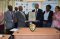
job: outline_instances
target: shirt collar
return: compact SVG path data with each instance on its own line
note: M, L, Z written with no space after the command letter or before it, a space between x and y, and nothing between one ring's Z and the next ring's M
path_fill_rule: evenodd
M36 12L36 9L35 10ZM37 10L38 12L38 9Z
M47 12L47 11L44 12L49 13L50 11Z

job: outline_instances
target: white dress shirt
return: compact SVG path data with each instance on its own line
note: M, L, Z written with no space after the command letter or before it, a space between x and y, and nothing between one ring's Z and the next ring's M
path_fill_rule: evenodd
M35 9L35 13L37 17L37 15L38 9Z
M38 9L35 9L35 12L38 12Z
M12 19L11 21L13 22L13 16L14 18L13 11L10 11L10 12Z
M18 12L16 11L15 9L14 13Z
M44 20L48 20L49 12L46 12L45 10L44 16Z

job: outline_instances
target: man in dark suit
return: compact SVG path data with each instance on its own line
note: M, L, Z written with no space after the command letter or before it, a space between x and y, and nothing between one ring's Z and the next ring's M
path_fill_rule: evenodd
M31 11L36 13L36 20L38 21L34 22L33 23L38 27L42 27L42 22L43 16L43 12L40 8L39 10L39 4L36 3L35 5L35 9Z
M52 21L53 11L51 11L51 5L46 5L46 11L44 11L43 16L43 27L51 27Z
M16 20L15 22L16 18L15 19L16 14L17 10L18 12L18 7L13 8L15 9L14 12L14 24L14 28L17 28L17 24L18 24Z

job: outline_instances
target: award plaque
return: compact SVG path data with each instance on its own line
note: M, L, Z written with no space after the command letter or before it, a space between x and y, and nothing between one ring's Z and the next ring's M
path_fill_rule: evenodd
M28 21L36 21L36 16L35 12L29 12L29 16Z
M29 28L32 32L35 31L36 27L37 26L32 23L31 22Z

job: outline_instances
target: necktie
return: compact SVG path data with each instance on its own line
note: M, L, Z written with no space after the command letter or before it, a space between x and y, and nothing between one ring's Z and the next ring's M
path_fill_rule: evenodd
M12 11L11 10L11 14L12 20L14 16Z
M37 8L35 12L35 13L37 17Z

